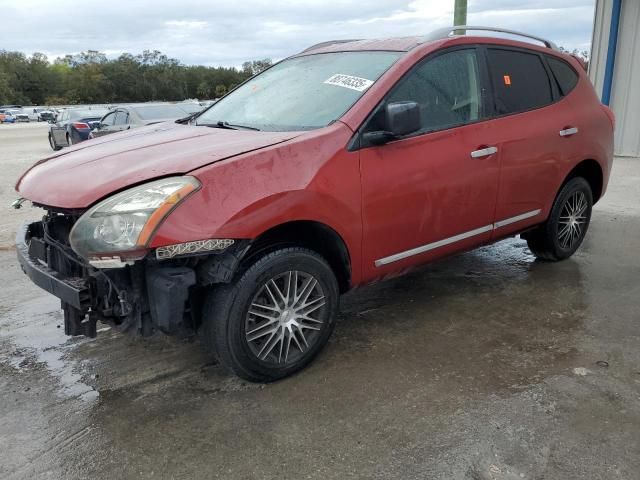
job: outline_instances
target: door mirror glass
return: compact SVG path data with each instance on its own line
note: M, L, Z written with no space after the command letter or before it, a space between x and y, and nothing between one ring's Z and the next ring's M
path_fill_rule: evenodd
M368 143L375 144L382 144L392 140L398 138L417 132L421 129L421 118L419 105L413 101L402 101L389 103L385 106L384 111L383 130L364 133L364 137Z

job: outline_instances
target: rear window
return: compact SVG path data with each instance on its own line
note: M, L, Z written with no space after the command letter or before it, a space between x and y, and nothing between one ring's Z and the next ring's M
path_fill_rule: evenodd
M578 81L578 75L573 68L563 61L554 57L547 56L547 61L552 72L558 84L558 86L562 95L566 95L574 88Z
M176 105L149 105L145 106L134 107L134 109L141 119L145 120L172 119L178 119L185 116L185 111Z
M538 108L552 103L553 99L550 81L541 59L538 55L517 51L497 49L488 49L488 56L491 76L495 94L494 98L497 114L510 114Z

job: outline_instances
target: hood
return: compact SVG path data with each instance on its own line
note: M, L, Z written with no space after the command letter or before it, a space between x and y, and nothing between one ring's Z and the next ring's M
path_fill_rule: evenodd
M73 209L85 208L111 193L142 182L165 176L183 174L211 163L286 141L301 134L301 132L266 132L243 130L233 130L168 123L162 123L144 127L87 141L73 147L66 148L60 153L37 162L18 181L16 189L22 197L39 204L54 207Z

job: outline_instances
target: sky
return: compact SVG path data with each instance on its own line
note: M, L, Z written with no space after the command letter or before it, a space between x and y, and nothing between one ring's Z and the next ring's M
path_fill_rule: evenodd
M380 0L358 1L336 0L238 0L234 1L216 0L112 0L81 3L75 0L0 0L0 16L3 25L0 31L0 50L20 51L26 54L41 52L52 58L91 49L103 52L112 58L124 52L136 54L144 50L158 50L189 65L239 66L245 61L266 58L279 60L321 41L348 38L379 38L395 36L423 35L436 28L452 24L454 0ZM595 0L469 0L467 25L487 25L522 31L547 38L568 49L590 50Z

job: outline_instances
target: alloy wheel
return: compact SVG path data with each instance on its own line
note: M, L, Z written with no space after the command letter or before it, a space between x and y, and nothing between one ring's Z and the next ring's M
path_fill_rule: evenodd
M562 208L558 222L558 232L557 237L559 245L564 249L568 250L572 248L581 240L585 232L586 225L588 220L587 216L588 202L584 192L580 191L575 191L567 200Z
M299 271L288 271L270 278L259 288L250 305L245 322L245 339L251 351L260 361L277 366L286 366L294 363L316 344L320 336L320 332L325 322L323 311L325 307L325 295L321 285L313 275Z

